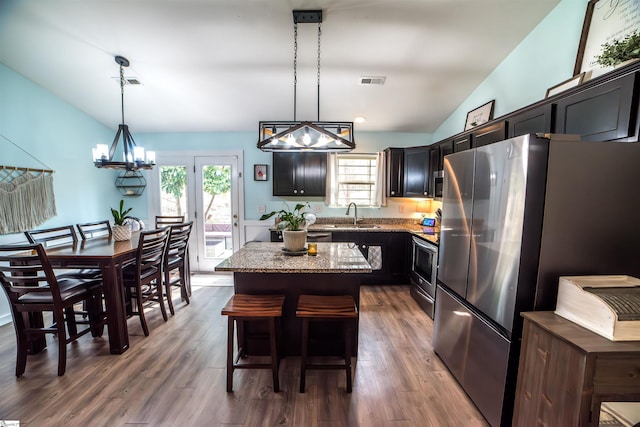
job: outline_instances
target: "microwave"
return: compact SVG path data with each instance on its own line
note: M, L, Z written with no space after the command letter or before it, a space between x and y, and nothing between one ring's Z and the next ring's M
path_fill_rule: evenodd
M442 198L444 177L444 173L442 169L438 171L434 171L433 174L433 180L434 198Z

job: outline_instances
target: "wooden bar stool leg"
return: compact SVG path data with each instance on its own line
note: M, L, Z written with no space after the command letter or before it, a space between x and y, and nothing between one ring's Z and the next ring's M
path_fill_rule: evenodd
M277 350L276 335L275 318L270 316L269 321L270 347L273 381L273 389L275 393L279 392L279 358Z
M308 332L309 324L307 318L302 318L302 340L300 374L300 393L305 393L305 388L306 370L307 362L308 340Z
M227 364L227 391L228 393L232 392L233 384L234 363L233 358L234 336L234 324L235 318L232 316L228 316L228 333Z
M352 393L352 380L351 357L351 327L352 323L350 320L346 320L345 323L344 333L345 349L345 358L346 380L346 389L347 393Z

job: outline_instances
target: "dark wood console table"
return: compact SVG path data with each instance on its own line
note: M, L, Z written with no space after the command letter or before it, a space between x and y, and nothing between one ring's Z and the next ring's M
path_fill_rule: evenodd
M522 313L524 320L524 330L520 357L513 424L515 426L545 425L554 426L599 426L601 402L640 402L640 341L611 341L592 332L551 312Z

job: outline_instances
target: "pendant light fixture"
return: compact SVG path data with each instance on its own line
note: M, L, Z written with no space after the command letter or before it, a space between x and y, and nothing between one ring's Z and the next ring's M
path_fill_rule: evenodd
M118 130L110 148L107 144L99 144L92 150L94 165L99 168L114 169L130 171L135 171L145 169L151 169L155 164L155 152L151 151L145 152L144 148L140 146L136 146L135 142L124 120L124 87L125 83L123 67L129 67L129 61L125 58L121 56L115 56L115 62L119 65L120 75L121 101L121 111L122 123L118 126ZM123 140L123 161L115 161L114 156L116 148L121 136Z
M294 114L293 121L259 121L259 138L257 146L260 150L269 152L304 151L347 152L355 148L353 133L353 122L326 122L320 121L320 58L322 10L293 10L294 32ZM296 121L297 93L297 35L298 23L318 23L317 82L317 121Z

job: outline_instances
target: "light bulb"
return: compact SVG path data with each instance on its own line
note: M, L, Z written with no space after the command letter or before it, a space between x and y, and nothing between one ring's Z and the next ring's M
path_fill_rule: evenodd
M311 138L309 134L307 133L305 133L303 137L303 143L307 146L309 146L311 142Z

